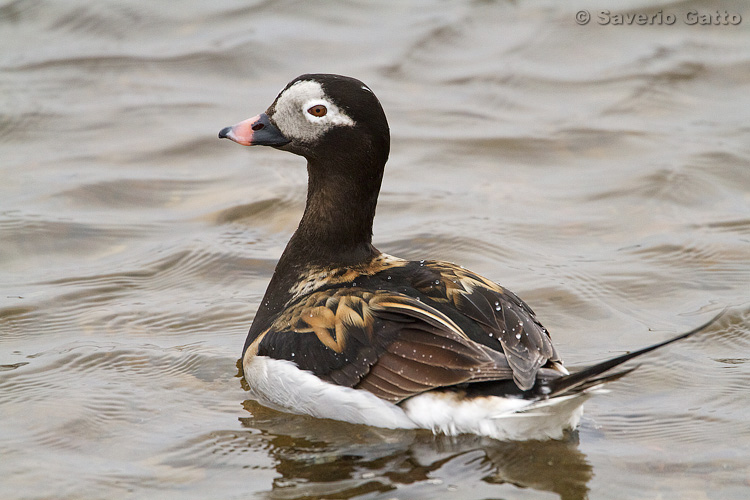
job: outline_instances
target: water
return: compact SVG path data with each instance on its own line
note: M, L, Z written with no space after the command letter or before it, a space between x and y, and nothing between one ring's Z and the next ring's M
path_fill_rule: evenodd
M351 2L321 5L313 2L181 2L179 7L139 0L108 2L1 1L0 6L0 420L0 495L4 498L152 498L387 499L582 498L745 499L750 491L750 402L750 141L750 10L744 1L619 2L630 13L674 12L681 19L672 26L600 26L595 2ZM391 123L393 147L376 220L375 241L380 249L409 259L449 259L497 280L528 300L548 328L568 366L597 361L690 329L728 305L728 314L706 333L645 358L640 369L589 400L580 430L564 442L501 443L472 436L434 437L429 432L389 431L278 413L248 400L235 362L276 260L302 213L306 179L302 160L279 151L243 148L215 137L220 128L263 111L289 79L312 70L360 77L379 95ZM718 10L741 13L740 26L688 26L681 21L686 12ZM590 9L593 21L583 27L574 21L577 10Z

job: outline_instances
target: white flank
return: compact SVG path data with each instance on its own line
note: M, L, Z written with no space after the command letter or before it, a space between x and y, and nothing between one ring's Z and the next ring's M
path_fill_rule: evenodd
M401 408L379 398L368 392L327 383L310 372L301 370L293 362L273 359L265 356L253 356L245 359L244 374L254 396L261 402L269 406L286 409L296 413L386 428L416 428L416 424L409 419Z
M273 359L263 356L248 356L244 361L244 375L250 386L252 395L262 404L296 413L386 428L422 428L449 435L469 433L505 440L560 439L566 430L575 428L580 420L586 395L567 396L535 402L516 398L482 397L463 399L459 392L429 392L410 398L398 406L380 399L368 392L327 383L310 372L301 370L293 362Z
M582 405L586 397L580 395L556 398L537 402L514 398L504 398L492 396L461 399L460 393L444 392L428 392L405 401L402 406L410 419L419 427L450 435L469 433L487 436L500 440L560 439L566 430L575 428L579 422L584 409Z

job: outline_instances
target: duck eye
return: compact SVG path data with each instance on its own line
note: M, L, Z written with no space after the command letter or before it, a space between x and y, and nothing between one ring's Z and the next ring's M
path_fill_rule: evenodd
M316 105L311 107L306 111L310 114L316 117L322 117L326 115L327 113L327 108L323 105Z

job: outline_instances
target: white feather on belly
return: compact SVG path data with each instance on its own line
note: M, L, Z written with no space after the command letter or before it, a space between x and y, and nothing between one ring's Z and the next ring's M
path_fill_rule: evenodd
M354 389L325 382L310 372L301 370L293 362L273 359L265 356L247 356L243 367L245 378L249 384L252 396L266 406L302 414L380 427L409 429L422 428L449 435L472 433L503 440L560 439L566 430L575 428L581 417L586 395L565 396L536 402L517 398L487 397L462 398L460 392L444 391L432 391L415 396L398 405L382 400L367 391Z
M278 360L263 356L251 356L243 365L245 378L250 386L251 392L260 402L270 406L301 414L306 414L321 418L326 418L387 428L417 428L416 424L409 419L401 408L381 399L366 391L335 385L324 381L308 371L300 370L295 363L285 360Z
M536 402L517 398L507 398L491 396L462 399L460 393L433 391L406 400L401 405L409 418L419 427L450 435L471 433L503 440L560 439L566 430L575 428L579 423L583 410L585 395L565 396Z

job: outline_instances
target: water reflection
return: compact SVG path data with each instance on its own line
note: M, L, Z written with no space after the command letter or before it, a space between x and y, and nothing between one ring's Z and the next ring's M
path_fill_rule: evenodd
M455 437L437 436L427 431L381 429L283 413L266 408L251 400L246 400L243 407L253 416L239 419L243 426L261 432L267 439L267 453L275 462L275 470L281 476L274 480L268 499L355 498L368 494L368 498L433 498L442 490L442 498L451 496L450 492L465 492L460 496L467 499L467 490L493 491L503 484L507 488L519 488L552 493L565 500L586 498L593 468L579 448L577 433L571 433L565 441L502 442L480 436L464 435Z

